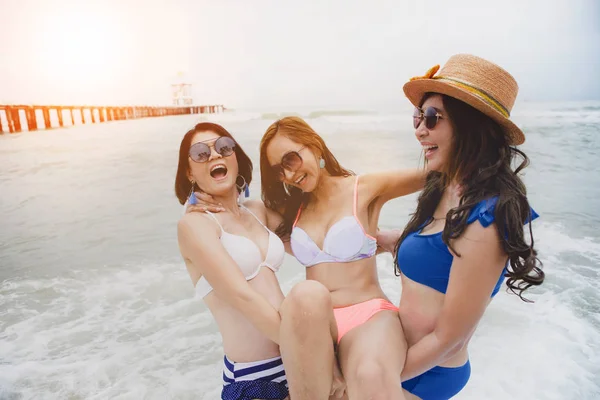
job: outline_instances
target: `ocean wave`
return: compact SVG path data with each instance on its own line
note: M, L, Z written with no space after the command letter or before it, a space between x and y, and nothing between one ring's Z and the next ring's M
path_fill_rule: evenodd
M13 280L0 283L0 305L4 311L0 329L0 384L5 395L14 394L22 399L99 398L201 398L211 400L219 396L222 349L219 333L205 305L193 298L193 291L183 263L144 264L76 271L69 277ZM571 398L590 399L600 392L596 377L599 372L600 338L597 334L598 304L588 304L598 290L597 270L589 269L600 261L600 243L590 238L574 239L567 236L561 226L547 223L539 225L537 241L547 274L547 282L528 296L536 303L528 304L502 290L490 305L469 347L474 370L471 381L460 395L461 399L482 399L531 398L542 399ZM401 290L398 278L393 274L391 255L378 255L378 271L382 288L394 303L398 302ZM304 277L294 260L287 259L280 279L285 294ZM577 253L580 258L567 261L570 253ZM527 382L527 385L507 385L506 382Z

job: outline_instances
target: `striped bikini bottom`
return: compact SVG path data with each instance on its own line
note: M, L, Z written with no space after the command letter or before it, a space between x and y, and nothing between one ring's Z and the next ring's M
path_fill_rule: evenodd
M221 400L243 400L258 399L281 400L286 399L289 394L285 372L281 357L258 361L239 363L230 360L224 355L223 378L223 388L221 396Z

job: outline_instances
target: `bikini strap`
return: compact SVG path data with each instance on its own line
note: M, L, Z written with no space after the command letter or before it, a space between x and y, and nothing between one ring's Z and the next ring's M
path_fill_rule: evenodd
M220 228L222 234L224 231L222 225L220 224L218 220L214 214L208 211L204 212L207 214L214 219L214 220Z
M260 219L250 210L246 207L242 205L239 206L242 208L252 215L265 229L268 229Z
M358 220L357 212L358 192L358 187L359 175L357 175L356 178L354 188L353 210L353 213L356 219Z
M295 227L300 217L302 209L302 203L299 207L297 214L297 215L293 224L292 227L293 228Z

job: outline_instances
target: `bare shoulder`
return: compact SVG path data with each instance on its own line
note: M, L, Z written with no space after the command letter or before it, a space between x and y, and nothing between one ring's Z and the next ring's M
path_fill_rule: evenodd
M255 200L248 200L244 202L244 206L254 213L270 230L274 232L279 226L283 222L283 218L281 214L274 210L267 208L261 200L253 199Z
M262 201L257 199L253 199L251 200L246 200L243 204L244 208L245 207L257 216L262 222L266 224L267 220L267 211L266 207Z
M243 205L250 210L255 213L263 213L263 215L266 211L266 207L262 201L263 200L257 199L250 199L243 202Z
M377 197L381 183L385 178L381 178L381 174L375 173L363 173L354 178L358 180L357 192L358 190L359 199L369 199L369 204L372 199ZM352 183L353 185L357 182L353 181Z
M459 238L454 240L454 248L460 253L466 252L468 258L494 259L492 258L504 257L504 252L501 239L497 229L496 224L492 224L486 227L482 226L477 220L475 222L468 225Z
M358 179L358 185L359 189L363 189L371 187L378 183L379 181L380 174L370 172L372 173L365 173L357 175L356 179Z
M358 182L358 190L364 190L363 178L364 174L357 174L353 175L333 177L337 179L337 189L342 193L353 193L355 188Z
M189 241L195 238L204 237L208 235L213 235L220 236L220 230L216 222L208 214L200 213L187 213L181 217L177 224L178 240L180 243Z

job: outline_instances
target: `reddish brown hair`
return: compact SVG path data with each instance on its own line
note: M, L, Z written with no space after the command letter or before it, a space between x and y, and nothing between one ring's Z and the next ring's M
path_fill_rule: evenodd
M297 143L307 146L314 152L321 155L325 162L325 167L328 173L333 176L351 176L353 172L342 167L326 145L324 141L302 118L290 116L281 119L269 126L262 138L260 145L260 163L262 200L267 207L282 214L284 219L282 225L278 228L276 233L281 237L290 234L294 220L301 205L309 200L310 193L304 193L297 188L289 187L291 195L287 195L279 178L273 171L267 157L266 150L272 139L277 135L282 135Z
M175 193L180 203L184 205L192 189L192 185L188 178L189 164L189 152L192 140L194 135L199 132L213 132L220 136L225 136L230 138L236 142L235 151L238 164L238 174L244 177L246 184L250 185L252 179L253 163L238 143L227 130L220 125L208 122L204 122L198 124L184 135L180 145L179 156L179 161L175 181Z

